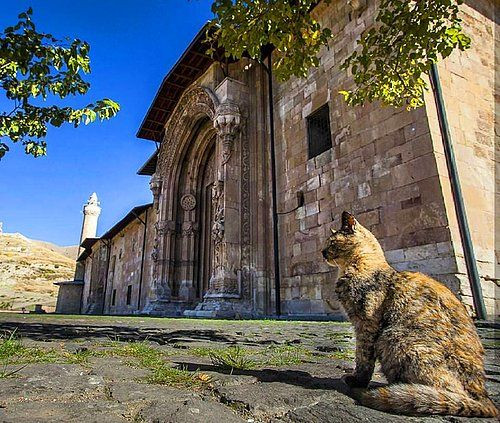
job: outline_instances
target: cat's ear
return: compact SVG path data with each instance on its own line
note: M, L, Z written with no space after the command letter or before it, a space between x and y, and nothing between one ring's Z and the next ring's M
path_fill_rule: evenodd
M353 215L346 211L345 210L342 214L342 225L341 229L343 232L353 234L355 230L356 225L356 221Z

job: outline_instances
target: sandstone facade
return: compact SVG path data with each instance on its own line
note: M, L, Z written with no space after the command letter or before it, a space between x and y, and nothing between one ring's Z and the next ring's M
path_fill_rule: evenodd
M161 142L159 150L139 172L150 176L153 205L120 227L119 231L95 241L80 258L86 267L82 311L100 313L244 317L273 315L276 310L272 227L269 119L267 74L262 65L246 59L225 64L211 63L198 46L203 29L164 81L139 131L140 137ZM319 254L332 226L338 226L338 217L344 209L352 212L379 238L389 260L396 268L423 271L443 281L470 306L472 302L432 95L426 95L426 106L411 112L372 105L354 108L346 106L338 92L351 86L350 76L338 67L352 51L360 34L373 24L377 2L369 2L366 8L353 12L345 1L334 0L328 4L320 3L312 12L321 23L333 29L334 42L320 53L320 67L311 70L307 78L274 83L274 99L279 225L280 297L284 315L337 317L342 314L333 292L337 272L326 266ZM498 242L496 237L495 204L496 194L494 113L495 109L495 25L493 0L468 1L462 8L465 27L474 44L468 52L456 52L439 66L464 194L488 312L498 315ZM308 138L308 118L327 104L332 147L312 158Z

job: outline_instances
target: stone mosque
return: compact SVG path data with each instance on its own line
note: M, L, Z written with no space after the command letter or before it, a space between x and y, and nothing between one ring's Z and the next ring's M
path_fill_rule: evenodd
M335 0L318 3L311 12L322 25L332 29L335 41L319 55L320 63L306 78L277 82L266 65L273 60L270 48L261 63L249 59L217 61L207 55L203 40L206 28L202 28L164 78L138 130L137 137L155 144L157 149L136 173L149 181L152 203L133 206L127 215L101 235L96 232L101 206L94 192L85 205L80 248L74 280L59 283L57 312L64 313L250 318L273 316L334 319L343 317L333 289L339 271L327 266L320 253L332 227L337 228L342 210L350 210L380 241L389 261L395 268L426 272L444 283L471 308L472 300L432 93L425 94L425 107L412 111L383 107L375 103L359 107L347 107L339 91L353 86L352 78L339 66L353 50L359 35L373 24L377 1L356 7L345 1ZM498 242L495 236L495 83L494 0L465 1L462 10L464 29L472 38L472 49L455 53L438 65L445 100L486 307L490 315L498 315Z

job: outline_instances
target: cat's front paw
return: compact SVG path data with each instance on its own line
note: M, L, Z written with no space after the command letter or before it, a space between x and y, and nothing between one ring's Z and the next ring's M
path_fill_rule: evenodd
M365 378L360 377L354 374L350 375L345 375L342 377L342 381L347 384L350 388L366 388L368 385L370 381Z

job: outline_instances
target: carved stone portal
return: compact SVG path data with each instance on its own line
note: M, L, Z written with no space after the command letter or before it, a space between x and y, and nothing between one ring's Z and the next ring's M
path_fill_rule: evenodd
M248 286L241 288L242 261L242 228L245 229L245 241L249 241L245 224L242 219L244 209L248 215L248 175L241 175L242 169L248 172L248 150L241 146L243 123L239 100L247 97L240 92L247 87L236 81L226 78L218 87L215 94L206 88L194 87L184 94L176 107L165 128L165 136L159 155L157 171L150 184L158 211L153 252L153 288L155 299L149 309L162 314L170 314L181 302L185 308L191 308L198 304L194 310L186 310L186 315L234 315L242 300L242 295L250 292ZM208 183L207 172L213 172L213 179ZM211 154L214 158L213 165L207 166Z

